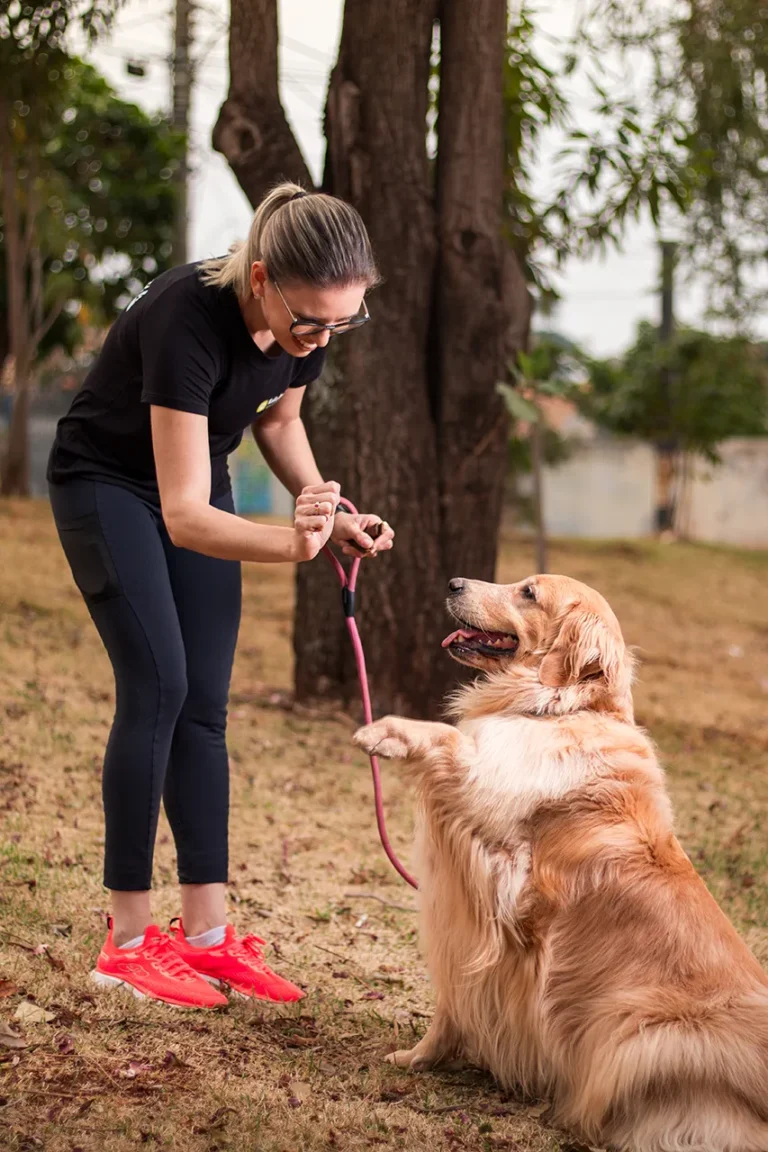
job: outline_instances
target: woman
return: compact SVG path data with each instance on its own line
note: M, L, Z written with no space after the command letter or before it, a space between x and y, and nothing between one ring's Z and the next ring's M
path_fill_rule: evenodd
M113 918L92 979L101 986L130 986L135 994L189 1007L211 1007L227 1002L214 985L222 981L244 995L283 1001L301 998L302 991L266 968L257 936L238 938L226 920L228 759L225 737L228 690L240 615L240 562L310 561L330 538L348 554L373 554L392 547L393 531L376 516L338 513L339 484L322 479L299 414L304 390L320 375L330 336L349 331L369 320L363 294L379 280L365 228L356 210L339 200L284 183L269 193L257 210L247 241L224 258L176 268L161 275L140 293L116 321L80 393L58 427L48 471L53 514L70 567L112 662L116 684L116 714L105 754L103 788L106 830L104 883L111 890ZM254 524L235 516L226 461L249 424L271 470L297 498L293 528ZM150 899L152 857L161 797L177 847L182 919L171 938L151 922ZM375 540L367 531L380 524Z

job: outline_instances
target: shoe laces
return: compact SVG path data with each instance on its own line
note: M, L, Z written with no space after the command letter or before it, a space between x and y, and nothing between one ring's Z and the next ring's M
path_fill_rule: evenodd
M175 979L191 981L196 981L200 978L190 966L175 950L169 937L162 935L155 938L144 947L143 951L163 973Z
M249 934L235 941L232 949L239 958L245 960L251 967L261 971L269 971L262 952L266 942L254 934Z

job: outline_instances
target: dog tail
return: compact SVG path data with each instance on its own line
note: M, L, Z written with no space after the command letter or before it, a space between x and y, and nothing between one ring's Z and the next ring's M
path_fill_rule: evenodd
M588 1075L569 1077L573 1092L566 1089L555 1112L559 1121L582 1132L587 1139L632 1152L672 1152L677 1149L694 1148L699 1152L766 1152L768 1148L768 989L760 988L698 1018L647 1025L622 1039L594 1047Z

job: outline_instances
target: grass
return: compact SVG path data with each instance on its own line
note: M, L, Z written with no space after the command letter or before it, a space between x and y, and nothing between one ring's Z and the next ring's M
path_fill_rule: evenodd
M542 1122L543 1105L502 1096L487 1076L474 1070L410 1077L381 1062L388 1049L409 1045L424 1031L430 1011L430 988L418 953L412 895L388 867L377 842L366 760L349 746L354 722L342 714L313 715L291 705L290 617L294 583L288 569L250 567L245 574L244 618L233 683L230 736L232 771L230 913L239 930L254 930L269 939L274 966L309 989L301 1005L283 1008L236 1002L221 1014L183 1013L118 996L93 996L85 979L103 937L105 896L101 883L100 760L112 716L111 669L64 564L45 504L5 502L0 504L0 1021L18 1026L27 1047L0 1047L0 1148L122 1152L143 1145L195 1152L393 1148L554 1151L571 1145ZM607 595L643 661L636 696L638 717L656 739L667 767L681 838L708 884L761 959L768 960L768 899L765 886L768 779L764 769L768 739L768 555L682 545L562 542L553 548L553 567L593 584ZM395 767L385 768L388 817L396 849L408 860L413 802ZM156 913L161 925L177 913L173 845L163 816L156 854ZM533 566L529 543L504 539L499 579L519 578ZM20 1023L13 1017L24 1000L45 1009L50 1020Z

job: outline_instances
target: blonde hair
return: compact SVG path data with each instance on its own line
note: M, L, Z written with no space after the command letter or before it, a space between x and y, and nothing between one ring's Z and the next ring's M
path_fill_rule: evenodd
M319 288L341 287L362 281L369 288L379 283L380 277L365 226L358 212L346 202L327 194L306 192L299 184L285 182L274 187L257 207L246 241L233 245L226 257L205 260L201 266L201 279L205 284L222 287L231 285L241 300L251 294L251 265L259 259L265 263L269 276L278 283L303 282Z

